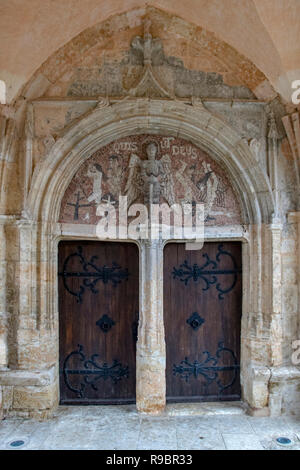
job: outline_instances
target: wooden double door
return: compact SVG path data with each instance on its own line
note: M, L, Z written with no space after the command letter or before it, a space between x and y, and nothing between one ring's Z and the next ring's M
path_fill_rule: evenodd
M171 402L190 401L215 401L240 399L240 343L242 303L242 277L241 244L237 242L215 243L207 242L200 251L186 251L184 243L171 243L166 245L164 251L164 313L166 344L166 361L167 401Z
M123 243L92 241L64 241L59 244L58 276L60 325L59 329L60 359L60 403L65 404L118 404L135 402L136 376L136 346L138 322L139 296L139 258L137 245L130 243Z
M59 270L58 274L60 325L59 329L60 359L60 400L62 404L118 404L135 402L136 376L136 349L139 303L139 257L137 245L130 243L87 241L64 241L59 244ZM184 243L169 243L164 248L164 320L165 324L167 400L171 402L194 401L239 400L240 396L240 338L242 287L241 244L236 242L205 243L201 251L186 251Z

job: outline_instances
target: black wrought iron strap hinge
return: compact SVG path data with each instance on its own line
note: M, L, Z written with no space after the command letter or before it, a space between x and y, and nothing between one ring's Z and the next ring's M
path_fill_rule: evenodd
M224 342L219 342L215 357L209 351L203 351L204 358L202 362L195 361L191 362L187 357L178 365L174 364L173 369L173 376L179 376L188 383L192 376L196 379L200 376L204 378L207 386L215 382L217 385L221 395L225 390L233 385L238 375L238 372L240 368L236 357L233 351L224 347ZM230 380L225 384L219 377L219 374L224 372L231 372ZM226 365L222 365L222 360L227 362L231 359L230 364Z
M90 359L86 359L82 345L78 345L78 349L72 352L65 358L63 366L63 374L66 385L68 389L76 393L79 398L84 398L86 390L86 386L90 386L93 390L97 391L98 389L96 383L100 380L110 380L115 384L123 378L129 378L129 366L123 366L118 360L114 360L111 366L104 362L102 365L98 363L99 354L93 354ZM70 377L75 375L76 376L81 376L81 381L76 388L70 383ZM82 366L81 368L76 368L70 364L74 364L74 358L77 359Z
M115 287L124 280L128 280L130 274L127 268L123 268L113 261L111 267L105 265L100 267L94 263L98 260L98 256L92 256L88 262L83 255L83 250L81 246L79 246L76 252L69 255L65 260L63 266L63 270L58 275L62 277L64 286L69 293L77 298L77 302L81 303L85 289L89 289L93 294L97 294L99 292L96 288L97 283L101 281L105 284L111 282ZM82 267L82 271L68 271L68 265L70 260L76 258L77 258ZM82 281L77 291L72 290L68 283L69 278L77 278Z
M206 260L202 266L195 263L191 267L186 260L178 268L174 267L172 273L173 279L177 279L184 283L187 286L190 281L198 282L201 279L205 284L202 290L205 291L209 289L213 285L215 285L218 292L219 299L223 299L224 295L232 291L236 284L238 279L238 274L242 273L242 269L238 267L236 262L232 254L225 250L223 250L223 246L221 243L218 247L218 251L216 257L216 261L211 260L208 254L204 253L202 256ZM222 275L232 276L232 282L229 287L223 289L218 277ZM219 265L221 257L225 256L229 257L232 262L232 268L220 269Z

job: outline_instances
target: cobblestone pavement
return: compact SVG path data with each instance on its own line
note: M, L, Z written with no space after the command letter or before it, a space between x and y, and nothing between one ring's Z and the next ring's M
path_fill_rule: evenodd
M219 408L215 409L208 407L208 413L204 411L197 413L193 409L189 415L184 415L187 406L174 405L167 407L166 413L159 417L147 417L139 415L136 411L134 406L102 406L72 407L61 406L52 419L42 422L17 418L9 418L0 422L0 449L10 449L9 442L22 440L26 443L18 449L31 449L52 450L56 449L131 450L147 449L152 450L200 450L204 449L217 450L259 450L268 449L272 450L293 449L300 450L300 418L286 417L271 418L253 417L245 415L242 409ZM277 444L276 439L281 436L289 438L292 442L287 447Z

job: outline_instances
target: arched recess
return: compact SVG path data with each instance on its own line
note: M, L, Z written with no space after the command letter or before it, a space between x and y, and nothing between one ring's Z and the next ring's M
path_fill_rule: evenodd
M66 130L55 143L43 161L35 168L24 212L22 241L25 253L30 242L31 254L26 257L25 270L27 264L36 285L34 295L28 294L31 303L30 310L36 312L36 325L44 340L52 350L52 355L46 355L44 364L57 370L58 316L57 287L57 245L62 236L67 236L62 232L64 224L58 223L61 201L72 178L84 161L100 148L119 138L139 134L159 134L182 138L200 147L225 169L239 200L244 227L240 228L239 234L227 234L226 238L233 238L250 242L245 244L245 294L243 302L242 341L242 372L243 396L248 403L256 402L252 397L252 382L245 383L244 377L251 377L249 371L253 366L250 337L253 333L251 326L254 312L261 312L263 307L272 313L272 305L261 304L262 291L271 288L264 285L265 274L264 265L268 271L267 275L271 276L272 263L263 261L261 227L269 226L274 208L272 192L266 175L259 165L248 146L234 130L220 118L211 113L201 106L193 106L176 101L137 99L132 101L128 99L112 105L100 105ZM137 356L137 409L147 412L159 412L165 405L164 369L165 357L164 332L160 299L162 290L160 267L162 266L162 249L153 250L146 245L140 247L142 261L155 254L155 260L150 263L142 263L142 279L150 275L145 265L150 266L153 285L151 295L145 291L141 297L140 320L148 309L144 306L148 302L154 309L150 316L151 331L157 331L155 353L152 358L153 344L148 345L146 332L139 326L139 346ZM70 236L74 239L85 237L74 230ZM140 280L140 289L146 288L146 283ZM151 390L147 389L149 382L154 385ZM54 396L57 404L58 387ZM248 226L248 236L243 232ZM147 374L153 374L150 382ZM153 264L157 267L153 275ZM55 385L59 378L55 374ZM267 245L272 244L267 237ZM88 237L96 237L89 233Z
M35 169L25 207L27 216L32 220L53 223L57 222L60 208L60 203L65 191L73 176L83 162L91 156L96 150L118 138L133 134L152 133L181 137L200 147L227 170L232 184L238 195L244 224L269 223L274 209L274 204L271 187L267 176L258 163L248 146L234 130L221 119L201 107L191 106L177 101L143 100L135 101L126 100L120 103L97 108L83 117L64 132L51 149L47 156Z
M17 356L16 363L22 369L33 368L37 370L48 369L55 363L57 327L56 250L61 231L60 224L57 224L61 200L70 181L83 162L102 146L111 142L116 138L138 133L161 134L181 137L194 143L203 149L226 169L240 202L244 224L250 228L246 250L247 266L245 280L242 335L244 340L244 368L248 368L249 374L245 373L244 396L254 408L265 407L268 399L268 379L271 365L280 364L280 342L281 308L280 227L270 225L274 207L273 196L267 175L255 158L248 146L234 130L220 118L200 106L192 106L179 101L137 100L124 99L115 104L97 108L66 129L36 168L32 179L28 177L30 188L26 198L23 217L17 222L20 234L20 292L18 306ZM36 73L25 88L18 105L24 106L24 98L31 99L43 96L51 81L50 68L56 75L61 69L58 59L63 50L59 50ZM253 83L250 88L253 92L265 83L265 77L254 67L251 73L253 63L246 66L243 57L230 50L230 57L236 57L237 70L243 70ZM82 58L81 44L77 37L65 47L71 58L74 42L79 47L76 56L80 64ZM207 33L204 29L200 37L206 39ZM95 36L92 30L88 36L94 41ZM256 379L260 387L253 387ZM33 336L28 339L29 328ZM218 46L222 56L223 48ZM32 359L28 366L28 356Z

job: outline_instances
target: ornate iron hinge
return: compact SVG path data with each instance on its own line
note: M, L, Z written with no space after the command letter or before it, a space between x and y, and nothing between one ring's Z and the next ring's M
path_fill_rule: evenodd
M93 390L98 391L96 384L99 380L110 380L115 384L123 378L129 378L129 366L123 366L118 360L114 360L111 366L104 362L102 365L97 363L98 354L93 354L90 359L87 360L84 354L82 345L78 345L78 350L72 351L66 358L63 365L63 374L66 385L68 389L76 393L79 398L84 398L85 394L86 386L90 386ZM79 383L78 388L73 387L70 382L70 376L74 375L82 376L83 380ZM83 368L79 369L73 367L69 367L70 360L75 357L83 364Z
M218 252L216 256L216 261L211 260L206 252L202 255L206 260L202 266L198 266L195 262L191 267L186 260L177 268L174 267L172 273L174 279L178 279L187 286L190 281L198 282L200 280L204 281L205 285L202 290L205 291L209 289L212 285L216 285L216 288L219 293L218 295L219 299L223 299L224 295L232 291L236 284L238 279L238 274L242 273L242 269L238 267L233 255L227 251L223 250L223 246L221 243L218 247ZM231 269L221 269L218 267L221 256L228 256L231 260L233 265ZM227 288L222 289L220 282L218 282L218 276L220 275L233 276L231 285Z
M77 298L77 302L81 303L83 294L84 294L86 288L90 290L93 294L97 294L99 292L96 288L96 284L101 281L105 284L111 281L114 286L119 284L124 280L128 280L129 274L128 269L122 269L117 263L113 262L111 268L105 265L101 267L96 266L95 262L98 258L98 256L92 256L89 262L84 258L82 246L78 246L78 250L67 257L64 262L62 272L57 274L62 277L64 286L69 293ZM83 269L82 271L68 271L68 263L73 258L77 258ZM69 278L77 278L83 280L79 287L78 291L73 291L69 286L67 282Z
M220 342L214 358L208 351L203 351L202 353L205 357L203 361L199 363L196 359L194 362L190 362L187 357L178 365L173 365L173 374L174 376L178 375L188 383L191 377L193 377L197 380L200 375L205 379L207 386L214 382L218 385L220 395L226 389L233 385L237 377L240 367L233 351L227 348L224 348L224 342ZM232 372L232 379L226 384L222 383L219 377L219 373L226 371ZM219 364L220 360L225 357L226 352L232 358L232 364L224 366Z

